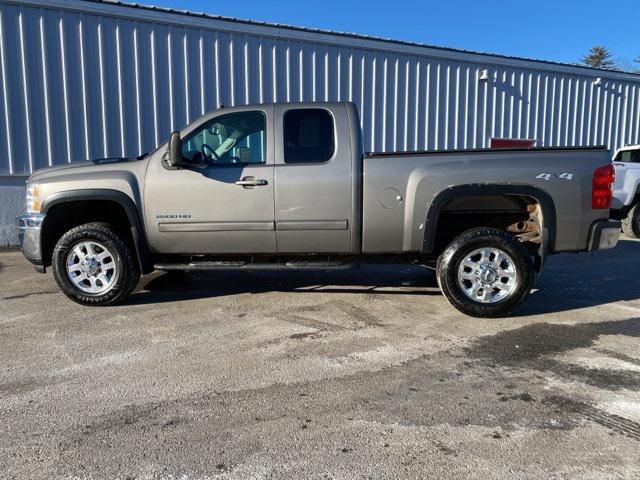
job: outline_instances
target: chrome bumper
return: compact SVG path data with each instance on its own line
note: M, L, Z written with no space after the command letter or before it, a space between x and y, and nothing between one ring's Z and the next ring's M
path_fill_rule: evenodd
M28 214L16 218L16 225L19 230L19 237L24 256L35 266L38 271L44 272L41 242L41 227L44 220L44 214Z
M621 233L621 222L616 220L602 220L594 223L591 228L588 250L593 251L604 250L614 248L618 243Z

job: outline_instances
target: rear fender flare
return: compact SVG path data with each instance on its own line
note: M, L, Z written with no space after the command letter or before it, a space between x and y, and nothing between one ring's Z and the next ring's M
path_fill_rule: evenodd
M437 226L442 211L449 202L454 199L468 196L499 195L510 195L527 196L533 198L540 204L543 218L543 241L540 248L539 254L542 260L553 251L555 245L556 223L556 208L553 200L549 193L537 187L525 185L502 185L468 184L451 187L439 193L430 204L427 209L426 226L423 241L423 253L430 254L434 252L436 246Z

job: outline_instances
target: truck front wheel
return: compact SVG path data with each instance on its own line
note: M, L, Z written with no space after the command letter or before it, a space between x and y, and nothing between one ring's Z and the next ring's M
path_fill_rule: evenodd
M640 203L634 206L629 212L627 216L622 221L622 228L624 233L628 236L632 238L640 238Z
M438 283L447 300L461 312L474 317L483 317L494 318L507 316L522 304L529 294L533 285L534 277L533 263L529 253L520 242L511 235L501 230L490 228L477 228L465 232L455 238L438 259L436 271Z
M53 251L52 264L54 276L60 288L67 297L80 304L92 306L114 305L124 299L136 286L140 277L139 268L130 248L121 235L108 224L102 223L88 223L71 229L60 238Z

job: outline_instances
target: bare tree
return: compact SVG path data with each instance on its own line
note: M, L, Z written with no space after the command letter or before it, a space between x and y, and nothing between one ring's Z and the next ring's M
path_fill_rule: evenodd
M628 58L621 57L615 60L615 69L623 72L634 73L638 73L640 70L636 60L632 60Z

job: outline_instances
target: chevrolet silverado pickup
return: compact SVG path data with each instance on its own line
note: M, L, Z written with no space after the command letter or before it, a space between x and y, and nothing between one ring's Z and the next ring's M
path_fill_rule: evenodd
M622 220L622 228L625 234L633 238L640 238L640 145L630 145L619 149L614 156L613 163L615 170L615 182L613 188L612 213L612 218L616 218Z
M621 222L608 219L614 175L608 152L602 148L550 148L501 150L364 153L358 113L353 103L267 104L226 108L207 114L177 132L152 153L133 159L117 158L79 162L37 171L27 181L27 214L19 219L24 254L42 273L50 265L59 287L70 299L85 305L111 305L122 301L134 288L142 275L156 270L173 271L276 268L317 269L343 268L363 262L412 263L434 268L439 286L450 303L466 315L486 317L508 316L528 297L535 277L548 255L563 252L585 252L615 247L618 240Z

